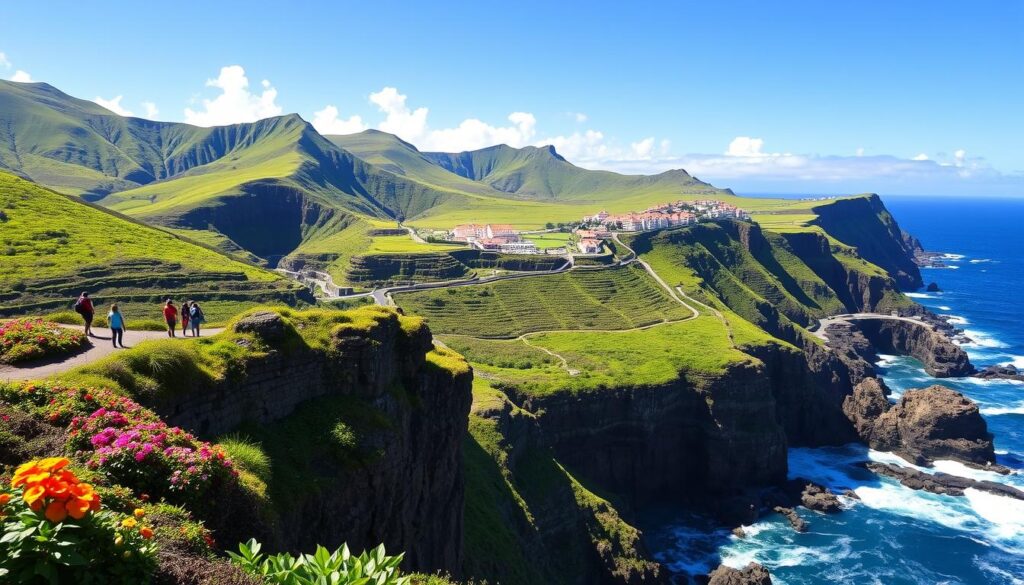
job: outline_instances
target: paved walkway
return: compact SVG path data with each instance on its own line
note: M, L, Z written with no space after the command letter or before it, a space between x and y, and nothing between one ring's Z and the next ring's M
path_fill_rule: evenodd
M40 379L64 372L99 360L120 350L112 346L110 329L93 327L95 337L89 338L90 344L86 349L75 354L31 362L21 365L0 365L0 380L5 381ZM166 331L129 331L125 332L123 341L126 348L131 348L143 341L155 339L167 339ZM223 329L202 329L202 337L220 333ZM182 339L180 329L177 334L177 339ZM81 330L80 326L68 327ZM184 339L194 339L190 337Z

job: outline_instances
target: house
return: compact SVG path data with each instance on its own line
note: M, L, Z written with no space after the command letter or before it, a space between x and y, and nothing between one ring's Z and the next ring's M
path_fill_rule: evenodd
M589 238L583 238L578 242L577 246L581 253L586 254L599 254L602 250L602 241L597 239Z
M476 239L472 242L474 246L482 250L500 250L502 245L507 244L503 240L488 238L479 238L481 239Z
M595 223L599 224L603 224L608 219L609 215L606 211L603 210L592 216L584 216L582 222L585 224Z
M508 237L515 237L516 239L511 241L518 241L518 232L511 225L505 224L487 224L485 227L485 237L489 238Z
M485 226L476 224L462 224L454 227L451 233L451 240L456 241L471 242L475 240L487 237Z

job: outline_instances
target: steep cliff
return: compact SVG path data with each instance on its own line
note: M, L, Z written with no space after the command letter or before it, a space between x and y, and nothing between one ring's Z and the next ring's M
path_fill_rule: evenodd
M902 288L910 290L923 286L920 270L914 261L915 248L913 242L904 238L904 233L877 195L872 194L868 196L835 200L812 209L818 216L814 223L835 239L855 248L860 256L888 272Z
M210 518L218 539L228 543L256 536L275 549L311 551L317 544L333 547L345 542L357 551L383 542L389 550L405 551L408 569L458 572L462 562L463 444L471 398L472 371L461 357L433 346L431 333L421 320L376 306L348 311L256 311L239 318L228 333L196 344L150 344L85 368L74 374L120 386L157 411L165 420L206 437L241 436L269 460L269 474L247 484L257 512L240 518Z

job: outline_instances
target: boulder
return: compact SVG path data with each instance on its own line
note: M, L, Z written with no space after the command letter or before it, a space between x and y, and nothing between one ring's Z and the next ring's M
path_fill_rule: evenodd
M942 290L936 282L931 282L926 288L927 293L928 292L939 292Z
M843 510L836 495L827 488L813 483L808 483L805 487L801 495L801 504L808 509L826 513L835 513Z
M996 365L988 366L982 369L973 376L984 379L1007 379L1020 381L1024 381L1024 374L1012 364Z
M736 569L721 565L709 575L708 585L771 585L772 581L769 573L767 569L758 563L752 562L742 569Z
M777 506L772 510L782 515L787 519L795 531L802 533L808 531L808 525L792 508Z
M876 422L890 407L887 397L888 390L879 378L867 378L854 387L853 393L845 397L843 404L843 412L851 422L860 438L870 445L874 439Z
M235 323L234 327L234 331L240 333L250 333L266 341L278 341L283 340L286 335L286 325L284 320L278 313L270 311L260 311L245 316Z
M869 445L874 449L892 451L910 461L920 465L930 465L935 459L950 459L972 464L984 465L994 463L995 459L992 438L976 404L961 394L943 386L934 385L927 388L907 391L896 404L879 417L870 435Z

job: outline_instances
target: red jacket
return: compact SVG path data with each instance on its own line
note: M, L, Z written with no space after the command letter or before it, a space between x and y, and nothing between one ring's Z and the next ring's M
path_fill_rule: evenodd
M177 311L176 307L172 306L164 306L163 312L165 320L169 321L176 320L177 316Z
M91 299L87 298L82 298L79 305L82 313L94 313L94 307Z

